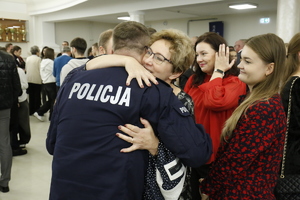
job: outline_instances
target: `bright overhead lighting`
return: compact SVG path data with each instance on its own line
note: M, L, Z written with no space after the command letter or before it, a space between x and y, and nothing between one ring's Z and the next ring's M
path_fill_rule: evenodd
M229 5L229 8L240 10L246 9L250 9L257 8L257 5L253 4L246 3L248 4L239 4Z
M130 17L129 16L125 16L123 17L119 17L116 19L121 20L129 21L130 19Z

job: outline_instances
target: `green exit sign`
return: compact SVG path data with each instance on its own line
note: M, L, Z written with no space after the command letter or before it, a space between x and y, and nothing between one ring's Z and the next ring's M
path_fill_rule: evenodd
M260 18L260 23L262 24L266 24L270 23L270 18Z

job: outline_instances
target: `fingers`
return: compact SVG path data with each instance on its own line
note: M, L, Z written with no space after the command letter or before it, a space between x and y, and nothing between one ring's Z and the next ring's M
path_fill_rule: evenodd
M158 81L157 81L155 76L151 74L150 73L150 77L148 77L147 81L149 78L150 81L156 85L158 84ZM151 85L150 84L150 86L151 86Z
M121 133L116 133L116 136L125 141L129 143L133 143L133 138L129 136L127 136Z
M147 128L151 127L151 126L148 120L141 118L140 119L141 123L143 124L145 128Z
M133 145L127 148L121 149L120 152L124 153L128 153L134 151L138 149L135 145Z
M235 59L233 59L230 64L230 68L234 65L235 61Z
M132 137L134 137L136 134L137 133L141 130L139 127L129 124L124 125L126 126L118 126L119 130L120 130L128 135Z
M133 138L120 133L117 133L116 136L125 141L129 143L133 143L134 142ZM137 150L138 148L138 146L137 146L133 144L134 145L129 146L131 147L125 148L120 150L120 152L125 153L131 152Z
M132 79L131 75L130 77L129 75L126 81L126 85L129 86Z

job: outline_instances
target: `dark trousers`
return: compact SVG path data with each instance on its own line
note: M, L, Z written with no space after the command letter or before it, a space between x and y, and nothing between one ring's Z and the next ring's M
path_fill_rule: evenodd
M0 154L1 152L0 160L0 166L1 164L0 171L1 177L0 182L0 186L5 187L7 187L11 177L12 157L12 152L10 142L9 126L10 122L10 109L3 109L5 110L0 110Z
M18 115L19 133L19 144L26 144L30 141L31 137L30 123L29 120L29 110L28 101L26 100L24 101L19 103Z
M16 99L13 104L12 108L10 110L10 130L10 140L12 149L17 149L19 148L18 137L18 131L19 133L18 126L19 126L18 123L18 100Z
M203 165L198 168L192 168L191 178L190 180L192 191L192 200L200 200L201 198L199 187L200 185L199 179L201 178L205 178L208 174L211 164L206 164L204 165Z
M49 119L51 119L52 111L53 111L53 107L56 97L56 84L54 83L45 83L47 84L43 84L43 88L45 91L47 97L47 101L37 110L38 115L43 116L49 109L50 111L50 115Z
M39 109L41 105L41 89L42 85L40 84L29 83L29 88L28 86L27 92L29 96L29 115L31 115Z

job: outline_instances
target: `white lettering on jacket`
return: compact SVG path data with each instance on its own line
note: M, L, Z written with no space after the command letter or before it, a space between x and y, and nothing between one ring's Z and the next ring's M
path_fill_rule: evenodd
M95 84L83 83L85 84L78 83L74 83L72 88L68 97L70 100L72 97L76 97L78 99L84 99L92 101L99 101L103 103L104 103L108 102L112 104L122 105L124 104L128 108L130 104L131 88L126 87L124 90L122 86L120 86L116 89L111 85L102 85L98 86Z

